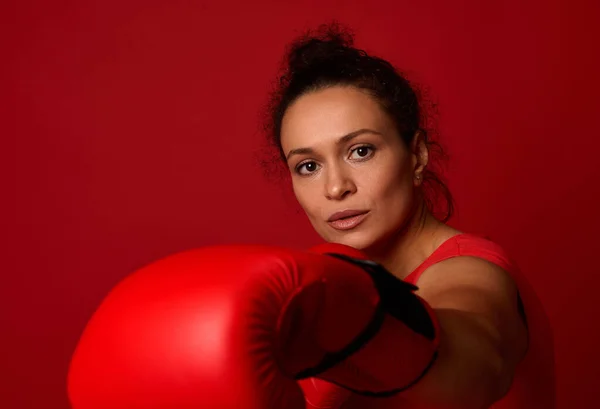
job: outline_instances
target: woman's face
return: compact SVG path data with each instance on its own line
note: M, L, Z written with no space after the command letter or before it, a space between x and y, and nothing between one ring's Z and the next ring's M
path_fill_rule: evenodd
M379 105L374 98L354 87L332 87L303 95L288 108L282 121L281 142L291 173L294 193L316 231L324 240L349 245L358 249L368 249L380 243L401 229L411 214L415 198L415 170L418 164L416 156L402 142L392 120ZM335 213L349 210L363 213L352 218L333 221Z

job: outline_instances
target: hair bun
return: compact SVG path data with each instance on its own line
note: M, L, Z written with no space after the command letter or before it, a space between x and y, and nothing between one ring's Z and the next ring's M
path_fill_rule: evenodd
M298 41L294 43L288 54L288 67L291 72L299 72L319 66L323 64L341 60L354 59L359 57L357 50L353 48L354 40L353 35L349 29L342 28L337 24L322 25L314 32L308 32Z

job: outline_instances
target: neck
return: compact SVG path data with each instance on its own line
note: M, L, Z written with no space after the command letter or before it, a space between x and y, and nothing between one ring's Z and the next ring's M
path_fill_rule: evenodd
M445 224L436 219L422 202L415 208L404 227L398 230L394 236L387 239L385 245L366 250L366 252L372 260L382 265L397 277L403 279L418 267L424 260L430 256L440 243L438 243L438 233L445 227Z

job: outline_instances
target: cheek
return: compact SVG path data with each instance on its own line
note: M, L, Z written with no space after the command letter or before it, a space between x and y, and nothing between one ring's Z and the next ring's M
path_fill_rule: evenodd
M305 184L293 181L292 183L293 191L295 195L296 199L299 204L310 218L315 217L318 210L317 196L314 187L311 188L310 184Z
M374 205L385 213L385 217L395 218L395 214L399 216L405 213L405 208L410 207L414 194L412 180L410 173L396 167L385 172L381 172L368 184L369 196Z

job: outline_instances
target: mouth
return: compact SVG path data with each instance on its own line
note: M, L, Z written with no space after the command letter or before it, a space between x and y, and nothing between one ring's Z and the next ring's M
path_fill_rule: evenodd
M328 224L335 229L343 231L353 229L362 223L368 214L368 211L345 211L336 213L328 220Z

